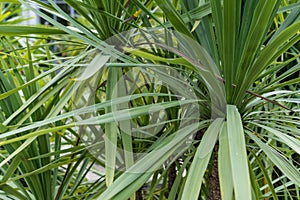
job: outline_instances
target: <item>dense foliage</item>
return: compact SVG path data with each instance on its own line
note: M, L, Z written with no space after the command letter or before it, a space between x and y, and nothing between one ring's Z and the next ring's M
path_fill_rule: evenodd
M115 199L119 200L134 199L182 199L186 200L207 199L241 200L260 199L300 199L300 108L300 52L300 1L294 0L103 0L63 0L77 11L75 19L52 0L0 0L0 151L0 199L36 199L40 200L81 199ZM51 24L31 26L20 25L28 20L20 15L26 8Z

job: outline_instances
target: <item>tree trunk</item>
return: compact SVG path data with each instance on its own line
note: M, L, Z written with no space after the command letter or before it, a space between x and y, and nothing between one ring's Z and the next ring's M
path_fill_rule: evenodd
M135 196L136 194L135 198L136 196L136 200L143 200L142 189L141 187L138 191L137 190Z
M170 197L169 196L169 194L172 188L175 181L177 175L176 168L176 164L177 163L173 162L170 167L169 169L168 176L168 190L165 194L166 198Z
M213 159L211 175L209 179L209 200L221 200L220 183L219 184L218 167L218 145L216 145L214 149Z

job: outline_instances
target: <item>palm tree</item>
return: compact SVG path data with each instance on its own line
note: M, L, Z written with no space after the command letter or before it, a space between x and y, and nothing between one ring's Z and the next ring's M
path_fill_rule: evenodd
M6 55L13 55L1 60L6 71L1 73L1 144L4 148L3 159L0 165L3 176L0 185L2 196L25 199L192 199L299 199L300 174L299 169L299 36L299 2L272 0L266 1L252 0L168 1L158 0L140 1L136 0L98 1L65 0L81 16L75 19L66 13L51 0L46 4L39 0L19 1L53 24L56 28L3 26L1 34L22 35L30 33L50 34L52 39L60 42L68 54L57 54L49 49L57 43L47 44L44 36L33 45L27 39L26 46L6 40L3 46ZM50 12L68 21L71 25L66 27L46 15L44 11ZM85 178L91 172L97 180L92 182ZM73 55L70 45L77 51Z

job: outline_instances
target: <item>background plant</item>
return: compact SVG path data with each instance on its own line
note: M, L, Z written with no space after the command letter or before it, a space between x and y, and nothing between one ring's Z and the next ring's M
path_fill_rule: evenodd
M245 1L239 0L229 1L150 1L65 1L74 7L81 16L78 20L71 17L50 0L48 4L35 0L34 1L17 1L27 6L56 27L15 27L7 25L1 27L1 35L22 35L34 33L51 35L52 43L46 43L47 36L41 36L32 43L28 40L12 41L2 38L3 49L1 79L1 135L3 150L1 190L3 198L8 197L22 199L96 199L199 199L254 199L299 199L299 45L299 1ZM186 79L186 83L176 82L179 88L188 84L193 87L199 101L200 116L197 123L184 127L175 126L180 117L178 105L184 101L172 97L170 88L164 88L154 84L149 87L144 86L131 97L130 111L136 114L136 123L147 128L151 128L148 113L153 102L164 107L168 118L167 125L156 138L141 140L126 136L119 127L128 125L131 120L112 117L112 105L122 106L128 99L112 98L112 92L119 79L134 66L145 67L145 65L171 79L171 74L159 68L173 67ZM171 37L166 29L174 29L183 35L184 46L169 45L170 40L148 42L149 48L123 52L107 43L108 38L124 31L146 27ZM108 140L104 141L107 156L104 162L93 157L87 149L92 148L80 142L80 135L76 127L94 127L91 122L100 124ZM94 112L94 105L74 110L74 101L87 102L78 92L92 83L97 84L99 90L94 101L101 120L85 118L79 122L75 122L73 117ZM207 69L211 64L217 67L220 75L211 73L224 85L226 96L219 92L219 105L224 112L212 118L212 102L218 102L211 99L210 79L201 70L202 65ZM130 152L148 152L141 160L134 160L131 155L125 156L126 171L115 171L117 151L107 143L112 142ZM194 131L198 131L192 144L178 157L170 159L170 154L178 148L185 137L189 137ZM60 54L51 51L51 45L76 45L77 53ZM96 79L83 80L80 85L76 80L78 71L87 67ZM50 12L68 21L71 25L66 27L46 15L42 11ZM91 172L98 175L93 183L84 177ZM131 79L143 81L149 77L140 77L138 73L133 73ZM96 54L97 50L109 55L89 57ZM110 63L104 56L118 57ZM106 167L105 173L100 170L97 166ZM86 64L90 62L100 63L96 66ZM57 34L67 35L57 40ZM141 171L146 173L129 173L132 171ZM148 96L162 96L156 99ZM206 53L196 43L204 47ZM184 37L191 38L194 44ZM109 68L102 68L105 63ZM222 99L227 100L224 106Z

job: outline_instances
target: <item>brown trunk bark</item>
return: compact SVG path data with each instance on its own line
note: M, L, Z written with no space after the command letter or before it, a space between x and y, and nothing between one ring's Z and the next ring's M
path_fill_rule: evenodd
M136 190L136 197L135 195L136 199L137 200L143 200L142 189L141 187L137 192Z
M169 169L168 176L168 190L165 194L166 198L170 197L169 196L169 194L175 181L177 173L176 172L176 164L177 163L173 162L170 167Z
M211 175L209 179L209 200L221 200L220 183L219 184L218 167L218 145L216 145L214 149L213 159L213 163L212 168Z

